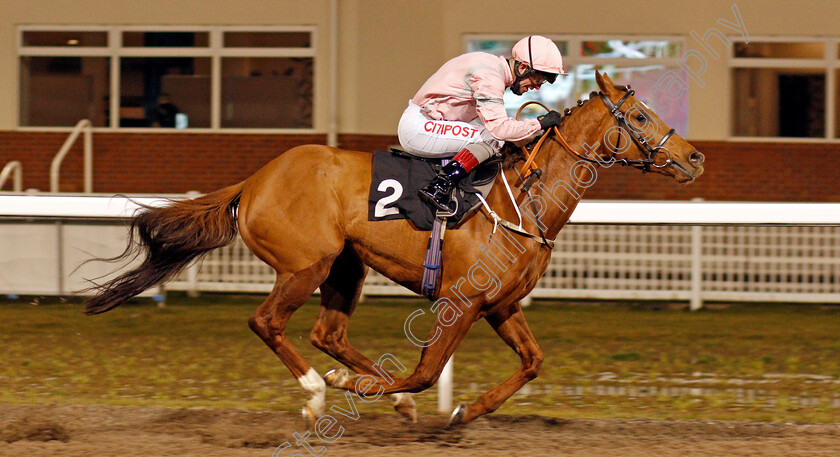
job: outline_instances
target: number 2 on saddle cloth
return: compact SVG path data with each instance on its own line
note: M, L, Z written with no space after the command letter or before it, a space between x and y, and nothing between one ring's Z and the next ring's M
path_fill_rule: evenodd
M500 161L485 162L475 169L457 185L452 194L455 210L445 215L441 214L418 196L418 191L432 180L442 165L440 160L418 158L397 150L374 152L371 186L369 194L369 220L374 221L401 219L408 219L418 230L431 231L428 247L424 261L424 271L421 282L421 289L424 296L433 300L439 274L442 242L446 228L456 227L474 214L481 202L478 194L484 195L488 193L501 167Z

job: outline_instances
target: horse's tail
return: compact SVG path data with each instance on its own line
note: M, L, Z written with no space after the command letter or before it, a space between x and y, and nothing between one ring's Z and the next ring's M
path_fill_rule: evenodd
M146 206L132 219L127 249L115 258L94 260L117 261L144 255L143 262L135 268L102 284L95 284L88 290L96 290L97 294L87 301L85 313L91 315L106 312L120 305L129 299L152 287L166 282L197 258L210 251L231 244L237 233L236 214L244 183L240 183L191 200L173 201L170 205L161 207Z

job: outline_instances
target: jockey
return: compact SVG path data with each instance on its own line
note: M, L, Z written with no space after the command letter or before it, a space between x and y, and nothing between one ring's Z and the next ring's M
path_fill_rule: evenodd
M532 89L538 90L544 82L553 83L558 75L565 75L560 51L550 39L535 35L521 39L512 47L512 59L481 52L466 53L449 61L430 77L410 101L399 122L398 135L401 146L410 154L430 158L452 158L432 181L419 192L420 196L442 211L449 211L451 191L463 177L479 164L500 151L504 141L518 141L560 124L561 114L553 110L539 119L519 120L508 117L504 107L503 93L509 86L514 94L521 95Z

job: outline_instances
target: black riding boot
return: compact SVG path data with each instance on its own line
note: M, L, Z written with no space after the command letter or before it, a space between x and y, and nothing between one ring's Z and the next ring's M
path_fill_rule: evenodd
M420 197L424 200L432 204L441 211L449 212L453 210L450 204L452 191L458 183L467 173L463 166L458 161L452 160L442 167L441 171L433 179L430 183L418 192Z

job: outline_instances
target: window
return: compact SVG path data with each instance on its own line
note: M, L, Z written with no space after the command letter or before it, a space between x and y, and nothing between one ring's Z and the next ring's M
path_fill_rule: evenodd
M735 137L829 139L838 137L840 130L837 120L840 113L837 103L840 98L836 83L840 82L837 48L838 40L812 39L753 39L749 43L736 40L730 58L733 112L731 130Z
M119 127L176 127L176 118L178 127L210 128L211 124L211 58L173 57L125 57L120 59L120 90Z
M22 36L23 46L42 47L64 47L68 46L85 47L107 47L107 32L93 31L81 31L23 31Z
M224 32L224 46L231 48L264 48L268 47L281 48L308 48L312 46L312 38L311 33L307 32Z
M110 90L110 59L106 57L79 56L75 57L23 56L20 60L20 126L71 126L83 119L89 119L94 126L101 127L107 126L108 101Z
M28 49L30 55L20 55L20 96L19 111L20 125L39 126L73 125L82 119L88 119L96 126L106 126L110 88L110 57L107 52L108 39L106 31L83 30L22 30L20 37L21 49Z
M565 69L569 76L558 78L554 84L544 86L538 91L518 96L507 90L505 94L505 106L510 116L515 116L521 105L530 100L540 101L551 109L560 110L573 106L580 99L588 99L590 92L599 90L595 81L595 70L608 73L615 84L628 84L632 86L638 98L650 105L665 122L683 135L687 134L688 122L688 91L684 90L676 97L656 96L662 89L662 79L673 78L668 84L678 84L685 88L689 87L688 75L679 70L678 62L684 42L679 38L662 38L638 39L582 37L553 38L563 56ZM510 57L510 50L518 38L497 38L477 36L466 36L467 51L481 51ZM543 114L543 110L537 106L529 112L523 112L523 116L531 117Z
M90 119L95 126L116 128L243 129L313 129L314 27L99 27L21 26L19 30L20 87L20 126L45 127L72 126L82 119Z
M128 31L122 33L122 43L123 47L168 48L207 48L209 45L209 32L203 32L156 31Z
M312 98L313 62L312 58L252 58L227 57L222 60L222 102L223 106L222 127L305 128L312 128Z

